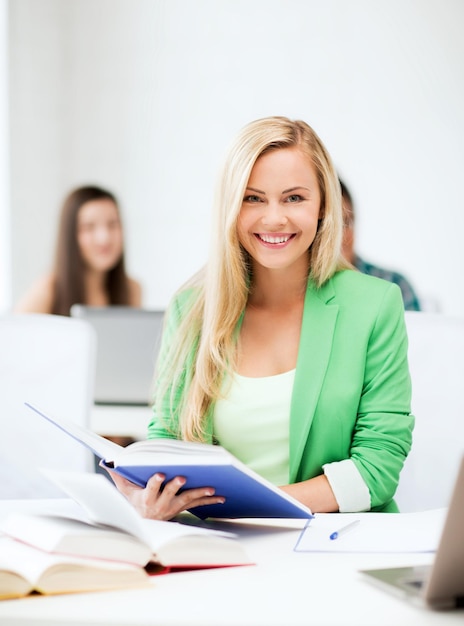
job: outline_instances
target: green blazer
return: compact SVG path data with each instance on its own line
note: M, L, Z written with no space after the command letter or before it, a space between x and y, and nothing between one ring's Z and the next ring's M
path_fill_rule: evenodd
M290 425L290 483L299 482L321 474L323 464L349 459L356 465L370 492L371 510L398 511L393 498L404 461L411 447L414 418L410 413L411 386L407 357L407 340L401 291L395 284L351 270L345 270L337 273L320 288L308 281L291 406ZM169 426L169 402L166 398L164 415L154 415L149 427L148 437L172 437L176 425ZM169 310L163 342L168 343L180 320L183 306L189 295L180 293ZM213 442L212 411L207 417L207 431Z

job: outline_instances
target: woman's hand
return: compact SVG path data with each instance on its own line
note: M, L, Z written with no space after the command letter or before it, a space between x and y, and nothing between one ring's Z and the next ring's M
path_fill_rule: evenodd
M150 478L145 488L138 486L106 467L102 466L110 475L117 488L128 500L142 517L160 520L169 520L187 509L199 506L224 503L225 497L215 496L214 488L208 487L191 489L178 493L185 483L185 478L178 476L168 482L161 488L165 479L164 474L156 473Z

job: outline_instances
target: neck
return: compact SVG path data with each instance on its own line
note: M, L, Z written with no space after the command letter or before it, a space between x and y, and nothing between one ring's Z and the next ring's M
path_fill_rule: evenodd
M294 268L285 270L269 270L265 268L260 268L254 273L252 287L249 298L250 305L255 306L278 309L284 309L303 302L305 297L307 285L308 273L307 268L303 271L295 272Z
M101 272L93 270L87 270L85 276L85 286L86 304L100 306L108 304L108 292L105 284L106 272Z

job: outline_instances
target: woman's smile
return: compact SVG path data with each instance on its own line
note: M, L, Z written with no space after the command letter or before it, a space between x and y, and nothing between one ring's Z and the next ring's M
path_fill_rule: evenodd
M286 234L274 233L270 234L264 233L256 233L255 235L258 240L267 247L280 249L286 246L297 234L292 233Z

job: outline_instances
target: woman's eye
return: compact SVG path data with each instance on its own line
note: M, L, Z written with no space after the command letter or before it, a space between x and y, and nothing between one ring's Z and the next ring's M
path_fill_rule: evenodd
M293 203L302 201L302 196L298 194L293 194L287 197L287 202Z
M94 229L94 225L91 223L85 223L78 226L78 232L83 233L89 233L93 231Z
M261 198L259 196L253 195L248 195L244 197L244 202L254 203L261 202Z

